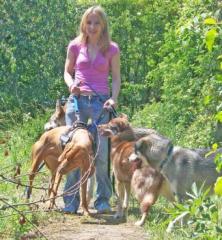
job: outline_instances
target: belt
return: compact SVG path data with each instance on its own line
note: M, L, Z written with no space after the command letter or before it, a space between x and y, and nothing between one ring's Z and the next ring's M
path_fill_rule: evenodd
M86 95L80 94L79 97L82 98L90 100L100 97L96 95Z
M93 99L99 99L101 101L105 101L103 100L108 99L108 95L103 94L105 95L100 95L88 94L90 95L86 94L87 95L83 94L81 94L77 97L84 99L86 99L90 101Z

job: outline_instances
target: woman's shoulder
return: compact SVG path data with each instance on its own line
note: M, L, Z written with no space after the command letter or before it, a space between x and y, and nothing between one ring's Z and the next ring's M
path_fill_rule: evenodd
M81 47L82 44L81 43L78 37L74 38L74 39L70 41L68 46L73 46L78 48Z
M116 53L120 52L119 46L116 42L112 41L110 43L109 51L111 54L112 55L116 54Z
M119 45L115 42L114 41L110 41L110 49L119 49Z
M77 53L78 53L82 45L82 44L79 39L78 37L74 39L69 42L68 47L68 51L71 51L76 54Z

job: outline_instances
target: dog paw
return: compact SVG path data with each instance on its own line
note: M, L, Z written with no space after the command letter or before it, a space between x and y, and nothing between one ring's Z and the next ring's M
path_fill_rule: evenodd
M121 212L116 212L114 216L113 217L114 219L118 219L123 218L123 215L125 215Z
M135 226L141 226L145 223L144 222L140 220L136 222L135 221Z
M88 217L86 216L91 216L91 214L88 210L84 210L82 213L82 215Z

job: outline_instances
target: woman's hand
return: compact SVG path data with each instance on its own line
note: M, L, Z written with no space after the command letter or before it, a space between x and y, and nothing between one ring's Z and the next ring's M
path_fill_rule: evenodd
M76 95L79 95L80 93L80 89L76 83L73 83L69 88L70 93L72 93Z
M117 104L114 100L113 98L110 98L104 103L103 108L110 109L112 107L114 107L115 108Z

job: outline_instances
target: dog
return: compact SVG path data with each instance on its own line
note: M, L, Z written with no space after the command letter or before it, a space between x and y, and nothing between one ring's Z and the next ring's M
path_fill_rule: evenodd
M177 146L173 146L172 142L167 138L163 136L156 134L151 134L138 140L135 144L135 152L130 157L130 162L134 159L141 158L144 165L148 164L156 169L162 173L168 180L170 184L172 190L180 202L188 197L186 193L190 191L193 183L197 183L197 187L200 187L204 184L205 189L210 188L212 193L214 184L217 178L222 175L222 172L218 173L214 161L215 155L222 152L222 147L213 153L209 154L209 149L192 149L184 148Z
M151 206L154 205L160 195L164 197L170 201L170 202L174 202L175 200L174 195L170 188L170 184L169 183L160 172L153 168L148 166L142 167L142 161L138 158L133 166L135 170L132 176L131 184L132 192L133 192L135 197L138 201L140 204L140 208L142 215L141 219L136 222L135 225L140 226L142 226L145 222L147 216Z
M92 162L93 158L93 140L91 135L85 127L79 126L76 122L77 125L74 131L71 141L67 144L63 150L62 146L60 142L60 136L68 131L69 131L69 127L65 126L58 127L50 130L44 133L37 142L33 145L32 150L32 165L31 170L29 176L29 189L26 198L29 199L32 191L32 186L35 175L36 174L40 164L44 161L47 167L51 173L51 186L49 189L49 196L50 200L49 205L49 209L52 209L55 203L55 197L57 193L58 187L63 174L64 175L75 169L80 168L81 170L81 178L84 178L84 180L81 184L81 189L80 193L81 201L80 207L81 206L83 210L83 214L89 215L88 204L86 198L86 193L87 183L86 179L93 173L94 169Z
M57 99L56 103L56 107L48 122L46 124L45 122L44 129L46 131L48 131L52 129L60 126L64 126L66 125L65 120L66 105L67 104L63 105L61 100L59 99ZM88 204L90 203L93 198L93 194L95 181L95 175L93 175L88 179L87 190L87 200Z
M127 119L127 116L122 114L118 117L113 119L108 123L99 126L99 132L104 136L111 138L111 158L113 166L113 170L116 181L118 199L117 210L113 218L121 218L126 217L128 208L131 185L131 179L132 181L132 187L135 194L140 203L142 213L143 213L142 217L140 221L136 222L136 225L143 225L150 206L154 204L160 192L164 192L164 187L166 195L170 198L173 197L169 191L168 193L169 188L167 189L163 176L157 171L148 167L144 169L140 169L141 164L139 162L135 163L130 163L128 159L132 152L133 154L135 141L141 137L156 132L152 129L133 129L130 125Z

